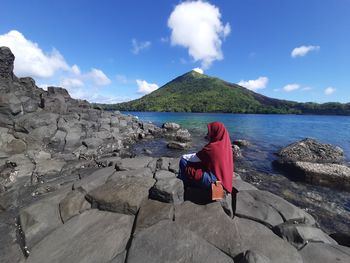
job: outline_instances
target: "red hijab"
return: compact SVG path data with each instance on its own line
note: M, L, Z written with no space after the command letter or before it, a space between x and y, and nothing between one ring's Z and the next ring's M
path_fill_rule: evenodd
M218 122L214 122L207 125L208 129L208 137L210 141L202 150L197 153L198 158L201 160L205 168L214 173L217 178L221 181L223 186L228 192L232 192L233 166L233 161L232 146L228 131L222 123Z

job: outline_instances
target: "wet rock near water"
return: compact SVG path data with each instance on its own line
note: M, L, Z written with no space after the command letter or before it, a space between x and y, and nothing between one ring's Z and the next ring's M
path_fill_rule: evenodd
M350 168L343 164L345 158L342 150L340 147L327 144L323 144L313 139L308 138L298 142L294 143L280 150L276 155L280 158L274 162L277 167L284 170L292 179L305 181L309 183L319 185L336 188L348 191L350 191Z

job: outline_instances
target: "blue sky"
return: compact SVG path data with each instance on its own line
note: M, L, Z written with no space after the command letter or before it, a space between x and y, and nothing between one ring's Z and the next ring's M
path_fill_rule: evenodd
M163 85L172 79L194 68L203 68L205 74L243 85L257 92L271 97L290 100L324 102L331 101L350 102L350 0L291 0L175 1L153 0L143 1L31 1L4 0L1 5L0 28L0 45L9 45L16 56L15 73L20 76L33 76L39 86L53 85L64 86L75 97L100 102L111 102L124 101L137 98Z

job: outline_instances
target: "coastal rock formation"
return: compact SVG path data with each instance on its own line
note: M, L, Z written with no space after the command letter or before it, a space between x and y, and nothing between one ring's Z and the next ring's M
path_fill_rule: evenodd
M172 189L172 180L178 180L170 170L172 159L163 157L148 160L148 164L157 163L154 170L149 177L149 167L118 171L113 167L99 169L100 173L92 172L72 186L52 194L28 207L22 208L20 214L26 214L27 219L22 218L20 222L28 255L26 262L95 262L118 262L122 259L128 262L176 262L181 259L193 262L244 262L258 258L262 262L316 262L309 256L321 246L330 253L326 257L335 260L340 257L342 263L350 259L347 253L348 248L341 246L324 232L315 226L315 222L311 215L275 195L265 191L260 191L238 177L235 178L235 184L242 186L237 197L237 208L233 218L226 214L220 201L199 205L187 200L180 202L176 199L166 198L154 200L152 191L147 191L151 186L156 187L158 182L162 182L162 187ZM62 218L62 206L74 208L71 217ZM81 194L92 204L83 208ZM57 215L57 222L47 220L53 216L46 214L51 211ZM249 209L249 202L253 197L256 205L254 209ZM130 163L131 159L120 159L121 163L125 162ZM28 215L35 216L35 219L29 219ZM136 161L143 158L132 158ZM75 189L90 189L85 191ZM88 254L93 255L89 259ZM131 245L127 246L128 241Z
M279 158L274 164L283 169L292 177L295 179L303 180L309 183L314 184L337 188L350 191L350 168L343 164L344 158L343 150L339 147L328 144L323 144L313 139L307 138L303 140L292 144L280 150L277 154Z

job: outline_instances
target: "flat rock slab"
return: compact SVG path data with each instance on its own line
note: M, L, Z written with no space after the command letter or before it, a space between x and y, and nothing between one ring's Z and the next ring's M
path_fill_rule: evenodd
M47 236L39 243L35 247L30 254L26 262L29 263L39 263L43 262L59 263L63 262L68 263L97 263L107 263L117 255L121 253L125 250L128 240L130 236L134 217L129 215L100 211L92 209L70 220L65 224Z
M171 204L157 201L148 199L143 202L138 214L136 224L135 233L136 233L157 223L162 220L173 220L174 214L174 206Z
M143 200L148 197L149 189L154 185L155 181L154 179L146 177L145 178L131 177L126 178L122 178L117 181L111 181L94 189L87 194L87 199L91 202L93 207L98 207L101 209L115 212L119 213L132 214L136 214Z
M287 242L280 238L276 235L269 229L263 225L254 221L235 217L234 219L237 228L239 232L238 240L241 240L243 251L250 250L254 251L257 253L270 259L271 263L303 263L301 256L295 248Z
M251 184L246 182L239 178L236 178L234 177L232 182L234 183L232 184L235 189L239 191L254 190L258 190L255 186Z
M249 190L244 192L246 192L250 195L256 200L264 203L270 206L278 212L282 217L284 221L288 221L295 220L302 223L310 225L315 225L315 219L311 215L280 197L267 191L255 190ZM238 196L237 202L240 200Z
M156 180L167 179L171 178L175 178L176 176L175 174L169 171L161 170L159 172L158 170L155 174L155 177L154 177Z
M105 167L107 168L102 168L97 170L93 172L89 175L84 177L84 178L77 182L73 184L73 189L77 189L80 187L87 192L88 192L106 183L107 180L115 171L114 167Z
M109 177L107 181L117 181L121 179L122 178L135 177L142 178L146 177L149 178L153 178L153 174L150 168L146 167L148 168L141 168L136 170L124 171L118 171L114 173Z
M162 221L138 233L133 240L128 255L127 262L131 263L148 262L157 263L170 262L168 263L187 262L209 263L216 262L233 262L232 258L229 257L213 246L192 232L184 229L176 223L169 221Z
M274 233L275 233L298 249L299 249L309 242L318 242L337 245L337 242L334 240L320 229L312 226L300 224L296 224L284 223L273 228Z
M147 167L147 165L154 159L150 157L137 157L135 158L128 158L117 161L115 167L117 171L136 170L138 169Z
M251 219L264 224L270 227L278 225L284 222L283 218L281 216L276 209L275 209L270 205L266 203L261 201L253 195L250 194L250 191L242 191L237 193L236 212L235 212L237 216L246 218Z
M150 198L164 202L178 204L182 203L184 200L184 188L183 181L177 178L168 178L170 179L166 179L158 180L155 185L151 188L150 193Z
M26 245L29 250L44 237L62 224L62 222L59 211L59 204L64 198L71 189L67 188L59 191L45 198L40 200L29 206L20 210L19 214L19 218L21 226L24 236Z
M270 263L271 261L266 257L254 251L249 250L245 252L242 259L238 262L241 263Z
M346 263L350 262L350 248L345 246L325 244L321 243L308 243L300 252L305 263L317 263L321 262L338 263Z
M228 217L223 210L219 202L215 202L207 205L197 205L189 201L187 201L182 204L175 206L175 222L184 227L184 228L193 232L213 245L232 257L234 257L244 251L239 237L239 233L235 225L235 222Z
M329 164L331 163L326 164L306 162L297 161L294 165L297 170L305 176L306 182L313 184L320 185L342 189L350 191L350 168L344 165L334 164Z

